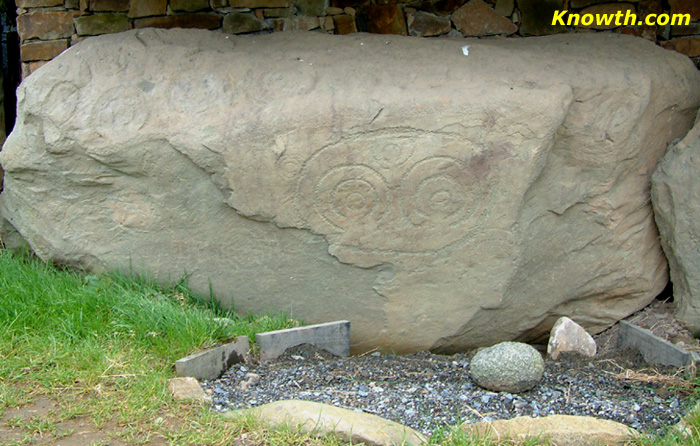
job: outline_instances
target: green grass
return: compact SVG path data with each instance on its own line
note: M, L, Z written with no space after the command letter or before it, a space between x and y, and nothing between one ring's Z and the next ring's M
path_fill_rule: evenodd
M228 312L193 294L183 281L171 287L160 286L151 280L136 280L117 274L82 276L6 250L0 250L0 415L9 407L19 407L38 395L49 395L60 403L67 417L90 417L97 427L110 421L125 427L126 437L138 438L155 432L168 438L185 438L179 444L195 444L204 440L196 432L202 432L207 444L223 444L235 430L214 428L216 417L205 408L192 406L188 409L203 417L194 428L188 419L183 426L187 434L152 422L173 407L173 403L167 390L167 379L173 377L173 365L175 360L234 336L297 326L298 322L280 315L242 316ZM41 426L35 426L34 431L41 432ZM229 319L223 324L221 318Z
M234 336L247 335L254 341L254 333L297 326L298 322L281 315L240 315L223 310L214 303L190 292L185 280L167 288L145 278L136 279L117 274L83 275L46 264L28 256L0 249L0 416L10 409L22 407L40 397L54 401L58 408L47 415L30 417L5 417L4 426L20 430L23 437L17 440L0 441L0 446L31 444L46 435L58 440L74 432L62 423L79 420L90 429L129 444L216 445L244 444L248 445L337 446L346 444L333 437L316 437L288 427L272 429L258 420L243 417L237 422L224 419L203 404L174 402L167 389L167 380L174 376L173 365L175 360ZM454 427L436 429L430 441L430 445L461 446L547 445L548 441L532 439L517 443L506 440L500 442L474 436ZM638 446L663 446L700 445L700 410L689 421L690 438L671 430L663 436L641 438L632 443Z

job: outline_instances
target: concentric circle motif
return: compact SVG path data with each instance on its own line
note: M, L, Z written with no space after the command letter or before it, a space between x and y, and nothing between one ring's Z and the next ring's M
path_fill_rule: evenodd
M413 153L413 150L409 147L402 147L394 143L385 143L381 144L377 144L372 148L371 153L374 160L378 165L386 169L401 165L409 159Z
M246 82L240 88L248 92L249 98L254 102L266 104L274 99L296 97L310 93L315 87L317 79L317 72L307 64L302 63L296 64L276 68L260 76L249 72L248 76L253 78L251 85Z
M57 125L65 123L73 114L77 105L79 94L79 90L77 86L70 82L63 81L57 83L51 90L44 100L43 106L49 118Z
M96 128L103 136L120 139L127 139L132 136L130 133L137 131L143 126L149 115L149 113L146 107L146 102L141 91L132 87L118 88L107 91L97 100L93 107L93 115L95 120Z
M375 222L381 219L388 209L388 186L382 176L372 168L362 165L343 165L333 167L324 173L314 185L314 209L321 218L338 229L344 229L350 226L370 222Z
M409 220L412 224L418 226L426 224L451 225L467 217L474 200L473 179L468 173L463 162L451 157L437 156L422 160L411 167L402 179L402 197L404 201L404 209Z

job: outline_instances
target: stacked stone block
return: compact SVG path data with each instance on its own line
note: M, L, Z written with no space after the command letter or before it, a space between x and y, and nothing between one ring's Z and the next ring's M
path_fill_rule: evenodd
M20 37L24 77L85 37L147 27L166 28L200 28L236 34L299 30L343 34L362 32L430 37L439 36L466 37L516 36L536 36L566 32L614 32L634 35L657 42L662 46L686 54L700 65L700 0L635 0L623 1L601 0L81 0L17 0L18 14L17 24ZM570 27L551 24L554 11L564 9L583 14L634 12L641 18L649 14L691 14L691 25Z

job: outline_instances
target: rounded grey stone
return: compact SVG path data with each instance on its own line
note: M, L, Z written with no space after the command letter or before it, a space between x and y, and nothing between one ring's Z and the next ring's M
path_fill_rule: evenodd
M544 362L539 352L530 345L516 342L503 342L482 350L473 357L470 367L470 374L473 380L481 387L494 391L516 393L528 390L535 386L542 378L544 371Z

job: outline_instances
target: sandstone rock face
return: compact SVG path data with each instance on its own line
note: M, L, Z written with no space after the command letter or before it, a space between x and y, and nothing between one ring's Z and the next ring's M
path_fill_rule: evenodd
M700 181L700 114L695 126L687 136L671 148L660 163L652 178L652 201L664 251L668 259L678 319L696 335L700 334Z
M623 424L613 421L583 416L553 415L540 418L518 417L508 420L502 420L491 422L482 422L471 424L463 424L462 429L475 434L487 436L495 440L501 440L510 439L520 441L530 438L548 439L553 445L562 446L613 446L622 444L633 439L639 434L634 430Z
M303 432L314 433L320 435L334 435L342 441L350 442L354 444L361 443L370 446L392 446L396 445L417 446L427 444L428 439L422 434L408 427L375 415L354 411L316 402L296 400L283 400L245 410L226 413L225 416L235 419L240 415L251 414L274 426L288 426L299 429Z
M499 392L519 393L531 389L541 380L544 372L544 362L538 351L528 344L516 342L504 342L479 351L473 358L470 365L470 376L480 387Z
M369 35L331 36L308 33L238 37L201 31L148 29L92 38L70 48L21 84L17 125L0 155L6 174L0 212L41 257L96 270L115 268L149 271L162 280L178 280L186 272L193 290L213 293L225 305L244 311L283 311L311 323L350 319L354 352L380 346L403 352L421 350L456 351L512 339L545 341L553 324L561 315L571 315L590 332L597 332L646 305L667 283L667 271L649 204L648 181L668 142L687 133L700 102L700 75L687 58L632 37L613 35L571 35L511 40L420 39Z

